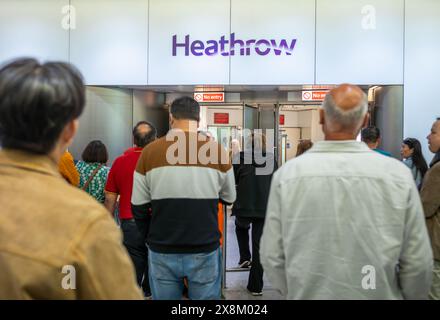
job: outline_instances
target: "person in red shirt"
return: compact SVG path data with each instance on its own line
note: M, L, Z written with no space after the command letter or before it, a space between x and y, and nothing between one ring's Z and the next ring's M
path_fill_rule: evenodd
M105 206L113 216L115 211L117 201L119 196L119 218L123 235L123 243L127 250L132 260L135 267L138 285L144 290L145 297L151 296L148 275L148 250L133 218L131 207L131 200L133 184L133 177L137 162L144 147L148 144L156 139L157 133L156 129L150 122L142 121L137 123L133 130L133 135L134 147L128 149L120 156L116 158L110 170L105 188Z

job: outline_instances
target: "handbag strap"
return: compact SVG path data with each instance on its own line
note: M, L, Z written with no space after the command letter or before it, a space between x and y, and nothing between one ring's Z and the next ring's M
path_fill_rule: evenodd
M89 185L96 175L101 168L102 168L103 164L100 164L92 173L88 180L87 181L82 188L82 190L86 191Z

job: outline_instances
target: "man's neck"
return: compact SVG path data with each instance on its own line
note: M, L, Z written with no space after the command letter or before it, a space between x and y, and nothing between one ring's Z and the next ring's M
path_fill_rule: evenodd
M378 149L378 144L376 143L367 143L368 147L373 150Z
M59 163L62 155L65 152L61 153L60 154L60 150L54 150L48 154L48 157L58 166Z
M328 141L339 141L352 140L356 140L356 136L350 133L338 132L334 132L332 133L326 133L325 136L325 140Z
M59 163L61 158L63 155L67 150L67 149L66 145L63 145L58 142L52 150L48 155L49 158L58 166Z
M181 130L187 132L197 132L197 121L185 120L175 120L172 126L172 129L176 129Z

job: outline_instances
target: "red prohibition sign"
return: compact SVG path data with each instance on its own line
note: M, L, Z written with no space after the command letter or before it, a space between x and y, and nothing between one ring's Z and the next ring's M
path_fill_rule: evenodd
M304 92L303 96L304 100L305 98L306 100L311 98L311 93L309 92Z

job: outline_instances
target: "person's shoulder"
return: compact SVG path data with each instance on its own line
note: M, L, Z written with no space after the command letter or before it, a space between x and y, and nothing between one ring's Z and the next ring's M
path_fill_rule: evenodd
M306 154L302 155L288 160L273 173L272 184L276 184L281 183L282 180L284 180L301 173L302 171L300 168L298 171L298 168L304 165L307 166L312 164L306 159Z
M150 149L166 143L167 142L173 141L175 140L171 140L167 139L167 135L161 137L156 139L145 146L143 150L150 148Z
M159 167L164 165L166 163L167 151L170 142L166 141L166 137L161 137L151 142L143 148L140 153L133 153L128 156L131 157L136 157L137 161L136 171L143 174L149 171L155 167ZM130 159L133 160L133 158Z
M173 143L169 141L168 142L165 135L164 137L158 138L151 142L142 149L141 154L142 156L146 154L150 154L155 153L160 149L167 147L168 143Z
M433 165L430 169L430 170L437 171L437 172L440 171L440 161L439 161Z
M38 179L37 175L33 179L32 195L29 200L34 202L34 219L45 221L45 223L55 229L65 229L65 234L64 239L66 240L74 235L76 231L88 225L97 219L105 218L106 216L110 217L110 215L104 207L87 193L82 190L67 183L60 177L49 177L44 179Z
M115 172L117 172L121 170L121 166L122 168L124 165L124 159L126 159L129 155L129 153L125 153L115 158L115 159L112 164L110 168L109 166L108 174L115 174Z
M392 157L392 154L384 150L380 149L374 149L374 151L378 153L387 157Z
M131 152L126 152L128 151L124 152L124 153L120 155L115 158L112 164L112 168L115 164L117 164L123 160L123 159L127 157L132 153Z
M106 174L108 174L110 170L110 167L106 166L108 165L103 165L101 169L102 172Z
M77 169L82 168L85 164L85 162L81 160L78 160L75 165L75 166Z
M427 173L428 174L432 176L440 177L440 161L439 161L430 168L429 169Z
M394 167L398 170L403 170L407 171L408 169L408 165L402 161L391 156L377 152L374 152L370 154L371 158L369 158L377 164L381 164L385 166Z
M388 181L392 181L395 183L410 185L414 185L414 178L410 167L402 161L391 156L387 156L377 152L372 152L369 157L364 159L364 164L371 172L371 176L376 176Z

